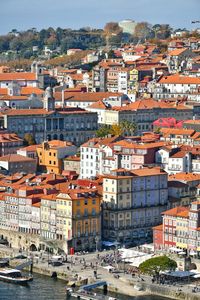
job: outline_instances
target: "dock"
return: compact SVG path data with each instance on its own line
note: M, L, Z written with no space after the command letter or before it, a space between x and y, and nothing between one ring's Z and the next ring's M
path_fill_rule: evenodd
M91 291L93 289L103 286L105 292L105 289L107 292L107 282L105 281L99 281L89 284L81 286L80 291Z
M72 292L71 295L73 297L80 300L117 300L117 298L115 298L103 295L97 294L93 293L95 294L86 294L79 292Z

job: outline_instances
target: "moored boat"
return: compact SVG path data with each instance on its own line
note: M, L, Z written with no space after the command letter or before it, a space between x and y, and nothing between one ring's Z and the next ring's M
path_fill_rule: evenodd
M33 280L33 277L31 276L23 276L20 270L15 269L3 268L1 269L0 270L0 281L3 281L18 284L24 284L28 283L28 282Z

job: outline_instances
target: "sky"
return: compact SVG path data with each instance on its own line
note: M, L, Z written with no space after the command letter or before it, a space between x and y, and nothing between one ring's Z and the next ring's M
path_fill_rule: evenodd
M189 29L200 27L200 24L191 24L191 21L196 20L200 20L200 0L0 0L0 34L5 34L13 29L24 30L35 27L39 30L43 28L54 27L69 28L76 29L87 26L94 28L103 28L106 23L110 21L115 21L117 22L124 19L132 19L138 22L146 21L152 24L169 24L175 28L183 28L185 27Z

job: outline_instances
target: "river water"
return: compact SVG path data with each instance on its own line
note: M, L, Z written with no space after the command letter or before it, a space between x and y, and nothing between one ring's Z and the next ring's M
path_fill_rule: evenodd
M66 300L65 286L66 286L64 281L59 280L36 274L34 274L34 280L30 284L26 286L22 286L9 283L0 282L0 300ZM169 300L168 298L164 298L155 296L149 296L131 297L118 295L114 295L120 300Z

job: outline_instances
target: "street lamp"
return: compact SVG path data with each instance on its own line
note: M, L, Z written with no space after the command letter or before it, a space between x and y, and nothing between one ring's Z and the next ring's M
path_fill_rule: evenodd
M98 244L99 240L98 236L95 237L96 247L96 252L98 252Z
M96 272L97 270L98 262L96 260Z

